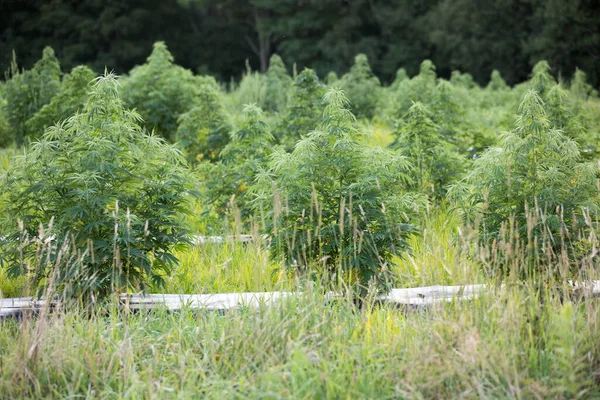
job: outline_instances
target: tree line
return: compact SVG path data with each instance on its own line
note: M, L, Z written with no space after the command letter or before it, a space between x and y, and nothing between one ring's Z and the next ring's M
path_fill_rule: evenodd
M577 68L587 72L591 83L597 88L600 83L600 32L597 28L600 4L592 0L427 0L418 2L402 0L135 0L124 2L117 0L31 0L27 1L5 1L0 4L0 69L9 69L14 49L20 66L30 69L45 46L52 45L66 70L83 63L99 73L107 66L120 74L143 62L155 41L162 40L167 43L179 64L198 73L215 75L220 81L240 77L246 58L254 69L266 71L270 56L276 52L289 63L296 63L298 71L309 65L322 77L331 71L341 74L352 65L355 54L364 53L369 57L374 72L386 82L392 82L398 67L403 66L410 76L418 73L422 59L433 60L439 76L448 78L453 70L469 72L480 85L486 83L493 69L497 69L510 85L526 80L534 64L543 59L552 64L554 73L568 80Z

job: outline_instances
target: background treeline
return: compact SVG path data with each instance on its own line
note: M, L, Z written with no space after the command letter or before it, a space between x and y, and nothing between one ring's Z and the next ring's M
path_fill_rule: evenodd
M600 83L600 33L598 26L600 3L593 0L426 0L418 2L407 0L133 0L125 2L118 0L10 0L0 2L0 71L9 69L14 48L20 67L31 68L46 45L53 47L66 70L83 63L96 71L102 71L106 65L121 74L144 62L154 41L165 40L180 65L200 73L209 73L222 80L240 76L246 58L255 69L266 71L270 56L277 52L290 64L295 62L299 70L309 65L322 77L329 71L341 72L348 70L356 53L365 53L369 58L374 72L385 82L391 82L399 65L403 66L411 76L417 73L422 59L433 60L439 76L448 78L454 69L469 72L479 84L486 83L493 69L498 69L508 84L514 84L527 79L533 65L544 58L552 65L554 73L569 79L577 67L587 72L591 84L597 88Z

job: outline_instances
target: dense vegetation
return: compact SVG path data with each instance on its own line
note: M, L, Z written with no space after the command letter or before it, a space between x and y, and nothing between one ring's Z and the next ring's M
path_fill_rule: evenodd
M596 398L600 395L599 300L586 297L581 285L600 276L598 268L600 204L597 142L600 128L600 101L581 70L568 82L560 81L547 61L537 63L526 81L511 87L495 69L483 87L468 73L452 71L450 81L440 78L433 60L423 60L416 75L399 68L390 86L375 75L365 54L359 54L347 72L322 78L312 69L289 70L282 58L274 56L264 74L249 67L239 82L224 83L178 66L164 42L157 42L146 62L120 77L107 72L98 76L84 66L64 74L56 54L48 47L31 69L12 68L7 81L0 84L0 140L6 147L0 154L0 288L3 296L54 295L86 305L84 311L74 302L55 315L17 323L0 321L0 392L10 397L137 397L184 397L202 394L208 397L393 397ZM190 312L129 315L116 310L110 296L123 292L201 292L294 290L303 296L276 306L218 314ZM419 315L375 305L371 296L396 286L488 283L486 295L469 302L451 302ZM196 243L195 234L226 236L224 243ZM249 232L255 240L249 244L235 243L236 235Z

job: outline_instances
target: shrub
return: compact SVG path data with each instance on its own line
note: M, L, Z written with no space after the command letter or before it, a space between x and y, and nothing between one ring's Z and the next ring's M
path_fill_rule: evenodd
M598 167L596 163L582 163L578 145L559 130L553 128L548 118L547 107L536 90L529 90L520 105L515 129L503 135L500 147L490 149L475 161L473 170L467 175L466 182L473 187L470 210L478 210L483 218L481 222L484 241L504 240L506 235L514 233L521 246L528 248L530 259L524 260L525 268L519 272L521 277L533 277L539 266L552 265L538 260L561 256L566 249L565 243L576 241L586 228L585 213L592 212L592 220L598 211L598 193L596 182Z
M381 85L379 79L373 73L370 67L367 56L363 54L358 54L355 58L354 64L349 72L342 77L340 85L346 93L351 103L351 111L358 117L371 118L375 113L381 90Z
M179 117L177 132L175 138L179 146L186 155L189 162L193 163L197 163L205 160L213 162L217 160L220 152L228 142L232 126L224 107L220 92L209 85L204 85L196 100L197 105L193 108Z
M128 77L122 78L123 93L122 97L126 105L131 108L135 108L142 116L146 128L150 131L154 130L157 134L169 140L173 138L177 130L177 121L180 115L186 112L196 105L196 100L200 94L202 84L211 84L218 87L214 79L194 76L192 72L173 63L174 59L164 42L155 42L151 56L147 59L146 63L131 70Z
M191 183L179 152L156 137L145 134L139 125L140 115L125 109L118 95L118 84L114 75L109 74L96 79L84 109L65 121L48 129L39 142L33 143L13 164L2 178L2 190L6 195L2 202L2 220L0 225L6 238L4 253L9 273L13 275L25 274L32 276L35 287L43 289L51 279L58 290L66 296L81 298L85 301L106 296L113 291L144 289L150 280L159 285L163 275L169 273L178 261L173 255L173 247L187 241L187 232L178 215L185 210ZM48 253L47 262L27 264L35 255L35 239L43 226L45 237L53 237L55 250ZM64 246L77 256L77 262L61 262L61 250Z
M385 149L365 147L359 140L355 118L348 108L349 103L341 89L330 89L324 97L326 105L320 130L312 132L299 142L291 154L281 149L273 155L269 174L261 174L257 179L257 184L253 189L259 198L256 206L268 211L264 219L271 238L273 256L283 257L287 265L300 273L322 269L334 279L347 278L362 295L369 284L382 289L388 288L392 274L393 256L407 250L406 236L414 229L407 221L407 212L414 207L416 197L407 192L411 167L405 159Z
M46 47L43 51L42 59L36 62L31 70L19 71L14 59L11 74L4 87L3 94L5 101L2 110L7 120L11 134L11 138L4 138L4 142L13 141L22 146L28 140L43 132L33 132L27 128L26 123L31 118L59 92L61 71L59 62L52 48Z
M87 100L89 82L93 80L95 76L94 72L85 66L80 66L73 69L71 73L64 76L61 84L60 91L30 119L26 123L28 130L32 132L41 134L48 127L59 121L66 119L84 106Z
M297 141L305 137L308 133L316 128L319 123L322 112L322 98L325 92L325 87L320 83L316 74L312 69L304 69L298 76L293 85L288 106L284 116L278 125L277 132L277 137L279 141L288 151L292 150Z

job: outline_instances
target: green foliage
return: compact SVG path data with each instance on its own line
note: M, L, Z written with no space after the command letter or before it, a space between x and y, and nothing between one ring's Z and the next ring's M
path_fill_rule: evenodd
M397 148L400 154L408 159L415 166L413 183L416 189L421 191L430 196L440 198L445 195L447 186L452 182L460 177L465 163L458 154L456 149L443 135L442 129L432 121L432 114L422 103L416 102L409 110L403 121L402 127L396 133L397 137L392 147Z
M582 71L577 67L570 85L570 92L578 99L586 101L590 97L597 97L598 92L594 90L592 86L587 82L587 77L586 73Z
M316 74L312 69L304 69L298 76L294 83L291 91L289 104L284 116L280 121L277 130L277 139L288 151L292 150L295 144L318 126L322 112L323 106L322 98L325 93L325 87L320 83Z
M206 203L213 214L220 217L228 215L236 217L240 217L246 231L249 227L250 218L252 213L247 189L252 185L257 174L266 167L269 155L273 152L274 138L265 120L261 109L255 105L248 105L243 109L244 119L238 131L233 134L230 142L220 154L220 162L213 165L207 164L201 165L200 169L204 182Z
M178 122L178 128L175 138L190 163L197 163L204 160L213 161L217 160L220 152L228 142L232 126L223 104L222 95L218 90L209 85L204 85L202 88L195 101L197 105L193 108L179 117Z
M583 163L577 143L552 126L547 111L547 106L535 90L529 90L522 101L514 130L505 134L499 147L490 149L475 161L473 169L468 175L466 180L475 190L470 198L471 205L479 209L483 216L483 240L499 240L510 231L509 224L527 249L537 249L537 254L527 254L531 258L523 261L529 269L524 269L525 276L533 277L534 270L540 266L539 258L552 258L552 252L546 252L547 247L559 254L566 240L576 241L586 227L585 214L591 211L594 218L598 210L598 193L596 182L598 167L596 163Z
M246 104L256 104L260 107L263 107L266 102L266 77L258 72L252 70L247 59L246 62L246 70L240 81L239 86L233 94L233 100L237 111L241 110Z
M430 105L434 100L436 89L436 76L435 67L430 60L424 60L421 64L419 74L410 79L406 79L399 82L392 90L390 94L390 98L387 105L383 105L384 113L393 120L398 120L404 116L413 103L420 102L426 105Z
M399 68L396 72L396 76L394 80L390 86L390 90L394 92L398 91L400 88L401 83L409 79L410 79L405 69L403 68Z
M335 71L329 71L326 76L325 81L327 85L328 86L332 86L338 82L339 82L339 78Z
M52 48L46 47L43 52L42 59L38 60L31 70L19 71L14 60L10 77L5 84L3 95L5 102L2 109L9 125L10 137L5 137L1 141L5 143L15 141L17 145L21 145L31 138L35 138L43 133L29 130L26 125L27 121L31 118L60 91L60 78L61 72L59 62Z
M471 74L467 73L461 73L460 71L454 70L451 74L450 82L455 86L470 89L475 88L476 84Z
M542 98L546 95L548 90L556 85L557 83L553 76L550 74L551 69L547 61L541 59L534 67L532 71L532 76L530 82L531 87L538 92L538 93Z
M94 79L96 73L84 66L80 66L73 69L72 73L64 75L60 90L52 99L49 103L45 105L30 119L26 123L27 129L32 132L44 132L45 129L59 121L66 119L84 106L87 100L88 83Z
M148 58L146 63L131 70L128 77L121 80L123 91L122 97L126 105L137 110L144 120L144 124L148 131L154 131L163 138L172 140L177 130L177 121L180 115L186 112L195 106L203 84L218 87L214 79L193 76L192 72L173 63L173 57L164 42L155 42L152 53Z
M381 90L381 85L379 80L372 72L367 56L363 54L359 54L355 57L354 64L349 73L345 74L341 80L340 85L346 93L351 103L351 110L357 117L370 118L375 114L376 108Z
M269 63L269 68L266 73L265 78L265 99L264 106L265 110L274 113L284 111L287 105L289 92L293 81L286 68L281 58L276 54L271 56Z
M6 237L3 252L9 273L13 276L24 274L33 279L33 286L41 291L50 284L66 296L80 298L85 302L128 289L143 290L151 279L157 285L178 261L173 255L173 247L187 241L187 232L178 214L185 212L191 187L184 161L177 150L156 137L146 135L138 124L140 118L138 114L125 108L118 95L118 84L114 75L110 74L96 79L85 108L65 121L48 129L41 139L28 147L23 155L16 158L1 180L3 193L1 229ZM50 246L45 259L35 263L30 263L39 250L38 243Z
M490 80L487 86L487 89L493 91L500 91L508 89L508 87L506 83L502 77L499 71L494 69L491 75Z
M271 238L273 255L285 258L286 264L298 272L319 271L329 273L332 279L344 280L361 293L370 285L383 289L389 287L393 256L407 250L406 237L414 228L406 222L406 213L415 206L415 197L407 192L411 166L404 158L384 149L365 147L359 140L355 118L348 108L349 103L341 89L332 89L323 97L326 104L320 129L312 132L298 143L291 154L279 149L273 156L270 173L261 175L255 188L261 209L268 210L264 220Z

